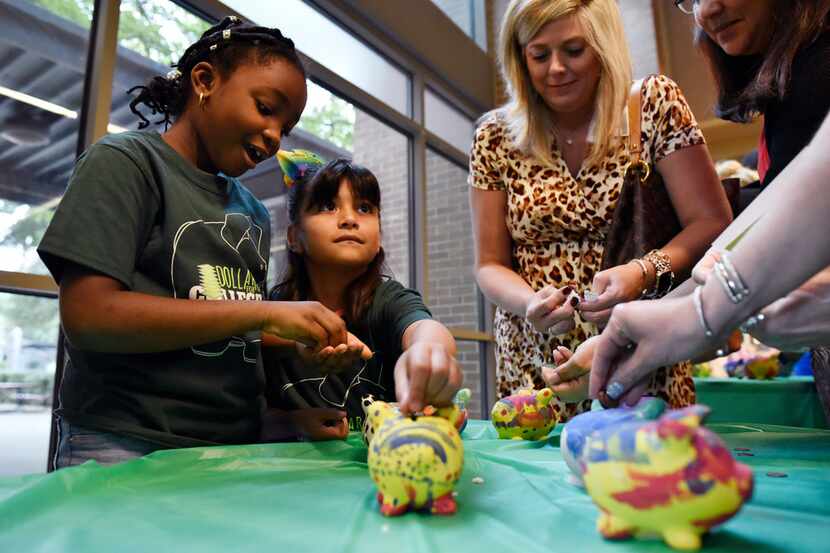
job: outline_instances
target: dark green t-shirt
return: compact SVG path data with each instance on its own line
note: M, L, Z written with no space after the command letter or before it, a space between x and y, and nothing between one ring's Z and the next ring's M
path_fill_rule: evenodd
M37 251L59 284L66 262L75 263L117 279L130 290L150 295L197 300L264 300L270 239L270 217L265 207L237 180L200 171L174 151L157 133L134 131L108 136L89 148L79 159L68 188ZM264 405L264 377L260 352L261 337L258 332L179 350L144 354L114 354L80 350L67 343L68 360L59 393L58 414L76 424L144 438L164 445L178 447L258 441Z
M372 303L363 319L357 324L347 326L348 330L366 344L376 355L367 362L360 362L353 369L334 374L324 375L317 370L301 365L296 359L280 358L274 367L268 367L269 395L271 406L288 410L313 407L321 407L342 409L347 412L351 430L360 430L363 418L361 398L368 393L378 399L395 402L394 367L402 352L402 342L404 333L411 324L421 319L431 319L431 315L418 292L407 288L393 280L386 280L376 288Z

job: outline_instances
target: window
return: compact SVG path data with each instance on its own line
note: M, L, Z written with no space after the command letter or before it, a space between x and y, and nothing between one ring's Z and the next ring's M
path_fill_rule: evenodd
M54 299L2 293L0 297L0 476L6 476L30 473L36 471L45 472L49 443L53 382L55 373L56 351L58 332L58 302Z
M432 0L434 4L444 12L462 31L473 39L482 50L487 51L487 37L486 18L484 0Z
M277 2L264 2L257 0L226 0L227 5L258 24L278 28L289 38L293 40L299 50L401 113L409 115L409 96L410 80L408 75L325 16L300 0L281 0Z
M424 98L425 126L430 131L461 151L466 153L470 151L475 129L474 122L432 91L426 88Z
M431 150L427 150L427 209L429 306L435 318L450 328L477 331L479 326L479 297L473 272L474 262L474 245L471 231L472 227L468 196L467 171ZM457 359L463 369L465 384L473 393L469 411L478 416L481 404L480 376L482 368L479 352L478 342L458 340L459 353Z
M75 160L90 22L92 1L75 0L58 3L45 0L33 0L25 2L0 2L0 62L4 70L0 74L0 211L0 270L47 275L47 270L36 255L35 249L65 188Z

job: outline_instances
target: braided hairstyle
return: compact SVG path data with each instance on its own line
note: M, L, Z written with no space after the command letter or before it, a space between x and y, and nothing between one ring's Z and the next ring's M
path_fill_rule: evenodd
M171 66L175 68L165 76L155 76L146 84L131 88L127 93L139 92L130 103L130 110L140 118L139 130L149 126L150 122L138 108L141 103L150 108L152 115L160 114L164 117L154 123L167 126L183 112L191 93L190 74L195 65L204 61L211 63L226 78L242 63L252 61L263 66L278 58L286 60L298 69L305 79L305 69L295 49L293 41L283 36L278 29L244 24L236 16L228 16L202 34L200 39L187 48L179 60Z

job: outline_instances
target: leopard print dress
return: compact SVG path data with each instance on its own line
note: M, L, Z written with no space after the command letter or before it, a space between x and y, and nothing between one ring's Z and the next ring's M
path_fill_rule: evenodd
M507 191L506 223L513 242L512 256L514 269L537 291L549 284L558 287L570 285L582 296L590 289L593 277L600 267L604 243L624 179L624 168L629 160L627 120L625 114L614 153L598 164L582 167L574 179L554 142L553 148L554 166L545 166L513 146L504 120L497 111L485 116L477 128L470 158L469 185L484 190ZM500 398L527 387L542 388L541 365L554 365L552 352L561 345L573 350L587 338L598 333L597 325L578 319L572 332L558 336L536 331L526 319L498 308L494 320L497 369L497 392ZM643 159L652 165L677 150L704 142L703 136L685 99L676 84L664 76L648 77L643 86L642 117ZM695 402L695 392L689 363L661 369L653 375L647 394L664 398L672 407L685 406ZM590 408L591 402L565 403L557 399L554 409L562 422Z

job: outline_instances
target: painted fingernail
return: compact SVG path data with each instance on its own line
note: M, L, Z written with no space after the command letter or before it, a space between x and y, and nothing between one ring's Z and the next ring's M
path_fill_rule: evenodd
M617 382L613 382L608 385L606 390L607 396L613 400L618 400L622 395L624 391L624 387L621 383Z
M570 301L570 303L572 307L576 307L579 303L579 298L575 297L572 297Z
M561 293L566 296L570 295L572 292L572 287L570 286L566 286L561 289Z

